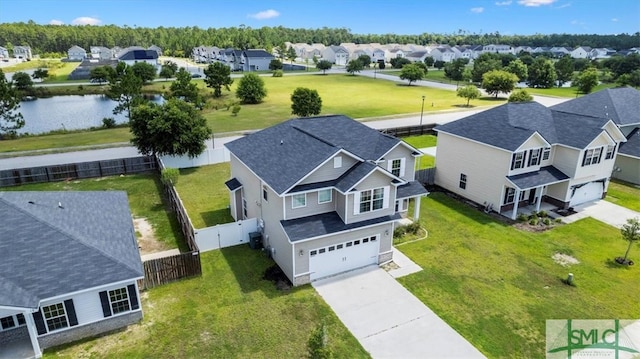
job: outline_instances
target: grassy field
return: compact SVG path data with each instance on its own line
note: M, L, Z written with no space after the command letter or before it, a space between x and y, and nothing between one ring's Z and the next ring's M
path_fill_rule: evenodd
M50 149L61 148L76 146L93 146L119 142L129 142L131 135L128 127L122 127L120 128L95 130L91 131L75 131L71 132L22 137L17 139L0 141L0 153L7 152L24 151Z
M436 82L450 84L455 84L457 83L446 78L444 70L440 70L433 68L429 68L427 73L423 80ZM395 69L390 71L383 71L382 73L386 75L399 76L402 70Z
M425 270L399 280L402 284L487 356L491 358L523 358L544 357L545 339L545 319L640 318L640 307L634 294L640 291L639 268L618 266L612 259L625 253L626 245L617 229L590 218L542 232L521 231L477 210L464 205L440 193L432 193L421 206L421 224L430 232L427 239L403 245L398 248ZM551 258L556 253L571 255L581 263L564 268ZM574 273L576 287L566 286L561 280L570 272ZM633 249L630 256L634 259L640 258L640 251Z
M131 213L136 218L146 218L152 226L156 237L167 249L176 248L183 250L188 250L176 218L171 213L167 212L167 205L158 175L154 174L129 175L122 177L117 176L100 178L34 184L3 188L2 190L11 191L93 191L114 190L127 191Z
M610 182L605 200L633 210L640 212L640 186L625 182L615 180L615 179Z
M229 192L224 184L230 177L230 165L229 162L195 168L184 169L180 170L180 176L176 188L182 200L194 227L198 229L225 223L228 223L233 221L228 208L229 202ZM208 190L203 191L204 187Z
M538 95L556 97L574 98L584 96L584 94L576 94L576 87L567 87L559 88L555 87L550 89L534 88L524 88L529 94L534 95ZM616 84L600 84L593 89L592 93L608 88L616 87Z
M433 135L423 135L419 136L414 136L406 137L402 138L405 142L418 149L423 148L432 147L436 146L437 142L437 136Z
M74 345L45 350L44 358L306 358L307 342L312 330L322 323L326 325L328 336L328 346L332 349L335 358L368 358L369 356L313 288L308 285L283 291L277 290L272 282L262 279L264 271L274 263L261 252L250 250L247 245L202 253L203 277L181 281L152 289L142 295L144 318L140 324L130 326L125 330L91 340L86 340Z
M77 67L79 66L80 62L52 62L48 64L49 76L44 82L47 83L56 83L67 82L69 74Z

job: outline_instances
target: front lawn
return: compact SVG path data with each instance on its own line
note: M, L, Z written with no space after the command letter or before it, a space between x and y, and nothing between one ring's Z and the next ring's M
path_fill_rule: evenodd
M613 179L610 182L605 200L627 208L636 211L640 212L640 186L625 182Z
M7 152L26 151L50 149L64 149L65 147L84 146L94 147L121 142L128 144L131 137L129 127L119 127L119 128L95 130L77 131L30 136L21 137L17 139L5 140L0 140L0 153Z
M178 223L174 215L167 211L167 204L158 175L155 173L150 174L127 175L123 177L116 176L57 182L42 183L2 188L3 191L91 191L118 190L127 192L131 213L136 218L145 218L153 226L155 237L167 248L181 248L181 250L188 250Z
M491 358L544 357L545 339L545 319L640 318L640 310L636 293L640 292L640 268L618 266L612 259L623 254L627 244L621 239L619 230L590 218L539 233L521 231L477 210L462 204L441 193L433 193L422 203L420 223L429 231L426 239L397 247L425 270L400 279L402 284L486 355ZM577 258L580 263L569 267L563 267L551 258L556 252ZM561 280L570 272L575 275L575 287L566 286ZM631 259L640 259L640 251L635 245L630 254Z
M199 229L225 223L233 222L229 208L229 193L224 183L230 179L230 163L226 162L217 164L180 170L180 174L176 188L180 197L195 228Z
M262 279L264 271L274 263L260 251L250 250L247 245L243 245L210 252L202 253L203 277L181 281L151 289L142 295L144 318L140 324L133 325L124 330L92 340L86 340L78 344L44 351L44 358L299 358L306 357L307 342L312 330L322 323L326 325L329 346L332 350L335 358L369 358L366 352L312 287L308 285L283 291L277 290L272 282Z
M530 95L536 95L557 97L574 98L578 97L585 96L585 94L577 94L577 87L563 87L561 88L555 87L547 89L541 88L532 88L526 87L522 89L525 89ZM617 85L614 83L609 83L607 84L601 84L595 87L592 91L592 93L608 88L616 87Z
M422 135L418 136L414 136L406 137L401 138L401 139L415 148L418 149L422 148L435 147L437 143L437 136L433 135Z

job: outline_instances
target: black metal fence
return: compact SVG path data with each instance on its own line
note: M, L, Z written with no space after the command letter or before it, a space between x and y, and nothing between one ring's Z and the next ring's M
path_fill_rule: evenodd
M0 187L6 187L34 183L51 182L78 179L137 173L153 171L157 169L157 164L153 157L145 157L139 157L65 164L6 170L0 171Z
M436 135L436 132L432 129L437 125L433 124L426 124L428 125L409 126L392 128L382 129L379 130L380 132L391 135L395 137L404 137L420 135L428 134L432 135Z

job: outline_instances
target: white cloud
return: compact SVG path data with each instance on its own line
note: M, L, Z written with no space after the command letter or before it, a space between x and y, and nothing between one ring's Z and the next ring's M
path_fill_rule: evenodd
M91 17L79 17L74 19L71 23L74 25L97 25L101 23L101 22L102 21L97 18Z
M556 7L556 9L560 9L568 7L572 6L571 5L571 3L567 3Z
M474 13L481 13L485 10L484 9L483 7L474 7L476 8L471 8L470 11Z
M521 5L529 7L538 7L544 5L549 5L553 3L558 0L520 0L517 2Z
M497 2L496 1L495 5L500 6L507 6L511 4L513 2L510 0L505 0L507 1Z
M258 13L253 14L249 14L248 17L260 20L268 19L277 17L281 14L277 11L272 9L268 9L268 10L258 12Z
M611 21L614 22L618 22L618 19L616 18L612 18Z
M63 21L55 19L53 19L48 23L51 25L63 25L64 23Z

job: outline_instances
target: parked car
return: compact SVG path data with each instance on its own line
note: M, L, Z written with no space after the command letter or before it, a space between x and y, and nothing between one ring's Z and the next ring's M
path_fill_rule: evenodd
M201 78L202 76L201 74L197 73L192 73L191 76L193 78Z

